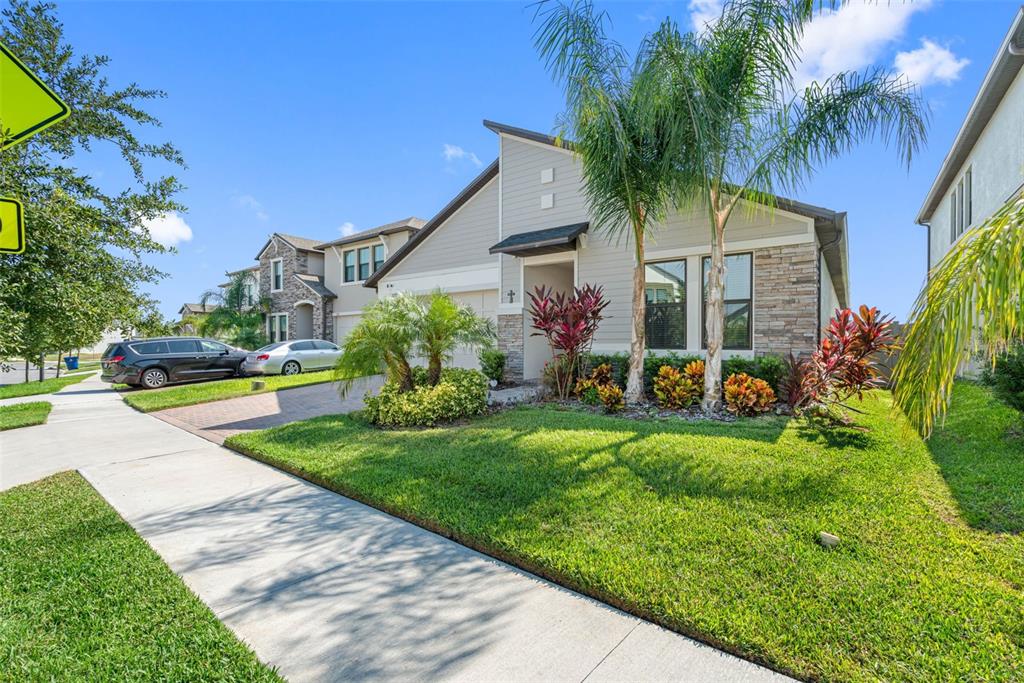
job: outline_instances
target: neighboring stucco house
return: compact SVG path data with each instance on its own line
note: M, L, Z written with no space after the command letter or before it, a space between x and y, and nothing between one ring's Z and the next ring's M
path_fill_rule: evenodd
M340 343L359 320L363 308L377 299L376 291L362 286L365 281L380 269L387 259L403 245L425 224L424 220L414 217L404 219L359 232L328 242L318 244L316 248L324 253L323 283L336 297L331 315L327 339Z
M230 288L237 276L241 275L245 275L243 296L247 307L253 306L258 298L259 294L260 266L256 265L247 268L224 273L229 279L218 286L224 294Z
M439 287L497 322L500 347L507 353L510 378L536 379L551 354L542 338L531 335L523 297L540 284L564 291L582 283L601 284L610 303L593 345L596 352L628 351L631 302L631 251L605 234L591 230L578 159L570 147L540 133L487 121L483 124L498 135L499 157L365 281L383 297L404 291L425 293ZM726 354L751 356L762 353L811 353L832 310L849 304L846 214L779 198L776 210L742 206L734 215L727 230ZM685 353L702 353L702 274L709 252L709 228L705 212L671 213L664 226L656 226L647 245L648 349ZM460 365L475 366L475 354L463 353L455 362Z
M1000 46L981 86L926 197L917 217L917 222L928 227L928 270L935 266L967 230L980 224L1000 208L1024 186L1024 60L1024 9L1018 9L1012 24Z

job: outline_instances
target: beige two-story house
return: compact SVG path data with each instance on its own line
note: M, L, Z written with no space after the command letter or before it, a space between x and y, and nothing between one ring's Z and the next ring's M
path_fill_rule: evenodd
M595 352L628 351L630 337L632 253L628 246L595 227L586 205L579 161L570 147L547 135L488 121L483 122L497 137L499 157L364 282L383 296L405 291L425 293L439 287L497 322L500 348L507 352L509 376L528 380L537 378L551 354L542 338L532 335L527 309L529 292L541 284L563 292L583 283L600 284L610 302L594 343ZM849 295L846 214L780 198L774 210L751 206L736 212L727 230L726 321L725 353L751 356L764 353L811 353L833 309L847 306ZM708 266L710 231L705 212L698 210L670 213L664 225L655 226L647 248L647 342L650 350L695 354L703 353L703 274ZM455 360L460 365L475 365L475 355L466 352Z

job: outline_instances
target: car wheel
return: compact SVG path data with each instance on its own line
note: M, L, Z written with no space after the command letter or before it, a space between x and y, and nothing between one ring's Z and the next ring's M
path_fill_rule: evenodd
M147 370L142 374L141 381L141 385L147 389L155 389L164 386L167 382L167 374L162 370L158 368L152 368Z
M295 375L301 373L301 368L298 362L294 361L288 361L283 365L282 370L282 375Z

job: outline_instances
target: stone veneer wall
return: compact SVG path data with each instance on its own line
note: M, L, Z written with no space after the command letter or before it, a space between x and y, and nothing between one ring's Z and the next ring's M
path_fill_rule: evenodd
M331 341L333 334L333 305L331 301L325 302L313 291L292 276L296 273L307 273L309 266L309 256L307 252L296 250L281 240L273 238L277 245L276 251L273 244L268 247L260 259L259 289L261 296L267 297L271 301L270 313L288 313L289 339L294 339L296 335L297 312L295 306L296 302L306 300L315 302L313 309L313 331L314 337ZM271 261L281 257L283 265L283 290L271 293Z
M818 253L815 243L808 243L759 249L754 252L754 348L759 353L809 355L818 343Z
M498 349L506 354L505 378L512 381L522 381L524 370L524 319L522 314L498 314Z

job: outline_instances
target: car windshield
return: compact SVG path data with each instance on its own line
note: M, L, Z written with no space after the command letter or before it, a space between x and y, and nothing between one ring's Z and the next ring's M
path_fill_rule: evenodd
M257 352L267 352L272 351L286 345L286 342L276 342L263 347L257 350Z

